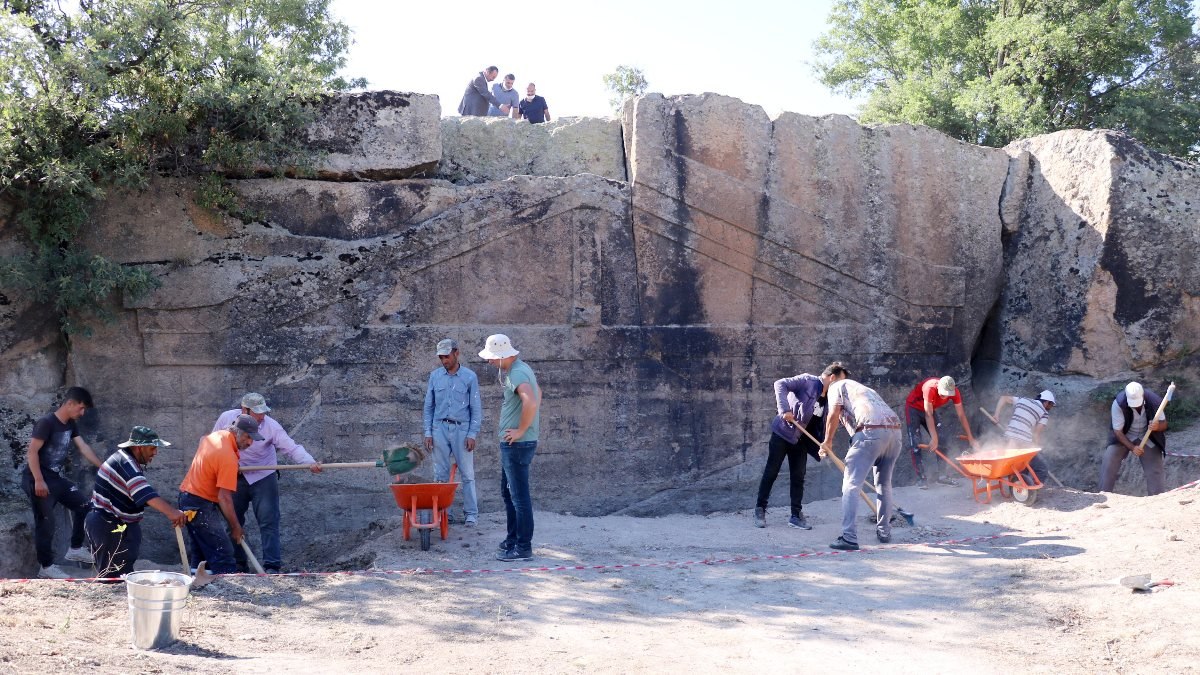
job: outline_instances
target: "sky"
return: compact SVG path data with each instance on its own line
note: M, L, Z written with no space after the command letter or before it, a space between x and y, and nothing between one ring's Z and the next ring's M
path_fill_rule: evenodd
M648 91L670 94L718 92L761 106L773 117L784 111L815 115L834 113L851 114L859 107L854 100L833 94L817 81L809 64L813 61L812 43L824 31L832 0L724 0L611 0L595 3L509 3L472 0L401 2L372 0L332 0L333 13L352 28L355 40L344 75L367 78L369 90L388 89L438 95L444 115L454 115L468 81L490 64L516 76L516 88L522 92L533 81L555 117L613 115L601 77L623 64L641 68L649 82Z

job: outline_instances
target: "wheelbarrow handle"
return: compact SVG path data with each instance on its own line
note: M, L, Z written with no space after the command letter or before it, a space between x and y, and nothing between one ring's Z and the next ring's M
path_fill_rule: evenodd
M267 470L310 470L315 464L289 464L287 465L277 465L243 466L238 468L240 472ZM384 464L378 460L374 462L354 462L332 463L320 463L321 469L354 468L381 468Z

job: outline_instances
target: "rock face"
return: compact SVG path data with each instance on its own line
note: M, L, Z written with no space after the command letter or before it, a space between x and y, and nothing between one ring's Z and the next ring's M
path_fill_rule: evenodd
M474 183L504 179L517 175L566 176L589 173L621 181L626 180L620 121L613 119L581 118L557 119L549 123L535 124L498 117L449 117L441 121L443 157L437 173L458 182Z
M1146 150L1129 137L1112 131L1066 131L1014 143L1008 148L1013 164L1004 196L1006 289L994 322L995 359L1010 369L1106 378L1127 371L1141 370L1170 361L1200 344L1200 277L1193 272L1200 239L1200 167Z
M334 97L322 109L319 120L307 130L309 146L327 154L317 166L317 177L323 180L385 180L405 178L433 172L442 156L439 129L440 105L438 96L392 91L378 91Z

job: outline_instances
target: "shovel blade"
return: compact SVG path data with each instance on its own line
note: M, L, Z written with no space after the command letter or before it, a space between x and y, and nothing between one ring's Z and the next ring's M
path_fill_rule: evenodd
M1135 590L1150 590L1153 586L1150 574L1140 574L1127 576L1120 579L1120 584L1125 587Z
M206 561L201 561L197 567L196 574L194 575L191 587L194 590L202 588L212 582L216 578L207 572L206 567Z

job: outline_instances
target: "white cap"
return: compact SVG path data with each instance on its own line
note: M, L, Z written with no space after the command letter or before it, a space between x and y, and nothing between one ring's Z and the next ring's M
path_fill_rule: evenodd
M941 396L946 397L952 396L955 392L956 388L956 381L950 376L944 376L938 380L937 387L938 392Z
M1127 400L1127 404L1131 407L1141 407L1144 402L1144 389L1138 382L1131 382L1126 385L1125 390Z
M518 355L519 351L513 348L510 340L506 335L500 334L495 334L488 337L485 343L485 347L478 355L485 360L500 359Z
M1038 395L1038 400L1051 403L1056 405L1056 401L1053 393L1049 390L1044 390Z

